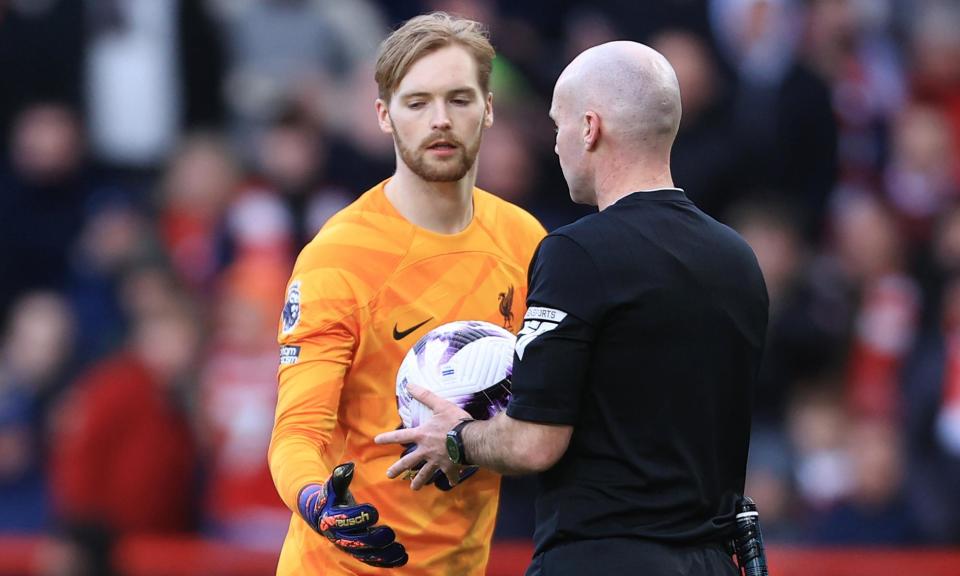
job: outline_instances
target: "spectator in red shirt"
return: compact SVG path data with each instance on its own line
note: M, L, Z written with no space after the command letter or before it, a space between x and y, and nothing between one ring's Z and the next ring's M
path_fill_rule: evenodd
M99 363L81 376L63 402L52 434L51 453L51 486L56 516L68 527L107 535L108 539L134 534L179 532L192 529L196 459L195 443L184 401L185 385L192 380L200 335L196 321L184 303L171 299L149 308L134 320L134 327L127 348Z

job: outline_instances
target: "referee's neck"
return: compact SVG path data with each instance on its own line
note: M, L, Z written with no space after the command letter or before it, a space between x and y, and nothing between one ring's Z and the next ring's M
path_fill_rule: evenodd
M612 172L597 185L597 204L600 211L615 203L624 197L633 193L671 188L675 188L668 164L652 170L648 167L635 167L640 169L623 171L619 174Z

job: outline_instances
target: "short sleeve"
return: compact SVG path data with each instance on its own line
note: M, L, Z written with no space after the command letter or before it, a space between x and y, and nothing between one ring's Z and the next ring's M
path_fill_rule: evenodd
M583 248L568 237L549 235L540 245L530 265L530 291L523 326L517 337L513 376L513 396L506 413L516 419L542 423L571 425L576 422L583 388L587 377L596 327L601 317L602 291L595 264Z

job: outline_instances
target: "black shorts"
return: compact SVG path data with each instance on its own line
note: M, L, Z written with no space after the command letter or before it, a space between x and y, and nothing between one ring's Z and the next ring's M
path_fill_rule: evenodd
M732 558L721 544L694 546L678 546L627 538L615 538L572 542L553 547L535 556L526 572L526 576L581 576L587 574L600 574L659 576L739 576L739 572Z

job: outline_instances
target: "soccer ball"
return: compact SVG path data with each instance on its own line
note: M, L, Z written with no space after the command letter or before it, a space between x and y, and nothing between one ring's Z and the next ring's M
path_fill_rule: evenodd
M512 333L491 323L480 321L456 321L439 326L426 334L407 353L398 371L396 382L397 404L403 427L412 428L426 423L432 415L432 411L409 394L406 384L413 382L458 405L476 419L486 420L503 410L509 401L515 338Z

